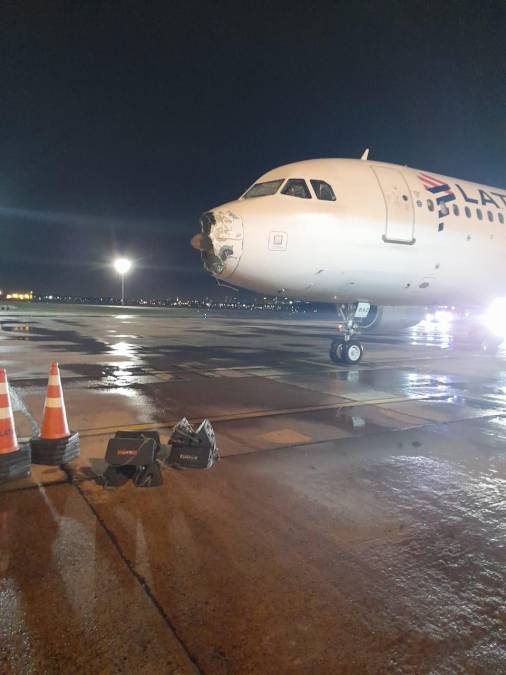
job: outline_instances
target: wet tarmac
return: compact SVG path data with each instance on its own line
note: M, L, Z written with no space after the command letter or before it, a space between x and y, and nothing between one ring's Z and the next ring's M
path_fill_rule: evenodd
M10 378L18 435L24 442L40 423L50 360L59 359L70 426L81 433L81 458L64 467L34 466L31 477L0 486L0 672L292 673L506 673L506 350L492 356L478 353L455 341L447 331L413 330L403 334L365 337L366 355L359 367L334 366L326 355L334 324L311 316L110 308L36 306L0 313L0 363ZM184 414L195 421L210 416L216 431L222 458L211 472L165 470L163 487L143 490L130 485L112 490L96 485L108 439L118 428L157 428L166 440L171 425Z

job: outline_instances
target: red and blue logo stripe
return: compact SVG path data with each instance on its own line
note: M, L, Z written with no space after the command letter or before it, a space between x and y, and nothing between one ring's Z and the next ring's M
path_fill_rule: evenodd
M447 203L457 199L452 189L449 184L425 173L419 173L418 177L427 191L433 195L437 204L439 209L438 216L441 219L447 216L449 212L447 205ZM439 225L439 229L442 230L445 224L441 223Z

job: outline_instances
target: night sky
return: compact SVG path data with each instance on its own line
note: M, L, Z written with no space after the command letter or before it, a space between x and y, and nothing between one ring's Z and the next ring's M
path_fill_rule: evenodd
M371 157L506 187L506 3L502 2L342 2L335 3L233 2L195 3L87 2L3 3L0 12L0 288L29 287L38 292L89 295L119 294L119 283L107 264L115 253L128 254L137 264L128 281L127 296L217 295L215 282L201 270L198 254L188 245L202 211L237 196L266 170L291 161L320 157L359 157L365 147L371 147Z

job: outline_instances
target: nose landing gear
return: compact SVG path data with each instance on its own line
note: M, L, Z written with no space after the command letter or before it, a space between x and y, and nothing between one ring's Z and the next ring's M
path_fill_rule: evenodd
M343 323L339 324L338 330L343 334L333 340L330 347L329 354L331 361L334 363L358 364L361 360L364 352L363 344L353 336L357 333L358 323L358 319L367 317L370 307L369 303L360 302L358 303L339 305L338 310L342 317Z
M340 363L357 364L362 358L364 349L362 343L355 339L336 338L338 339L333 340L330 347L329 354L331 361L335 363Z

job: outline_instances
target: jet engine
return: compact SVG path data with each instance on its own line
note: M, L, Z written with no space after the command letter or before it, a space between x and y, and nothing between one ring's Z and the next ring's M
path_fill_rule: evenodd
M424 318L427 311L425 307L415 306L383 306L371 305L368 316L357 320L360 329L365 332L393 332L408 328L417 324Z

